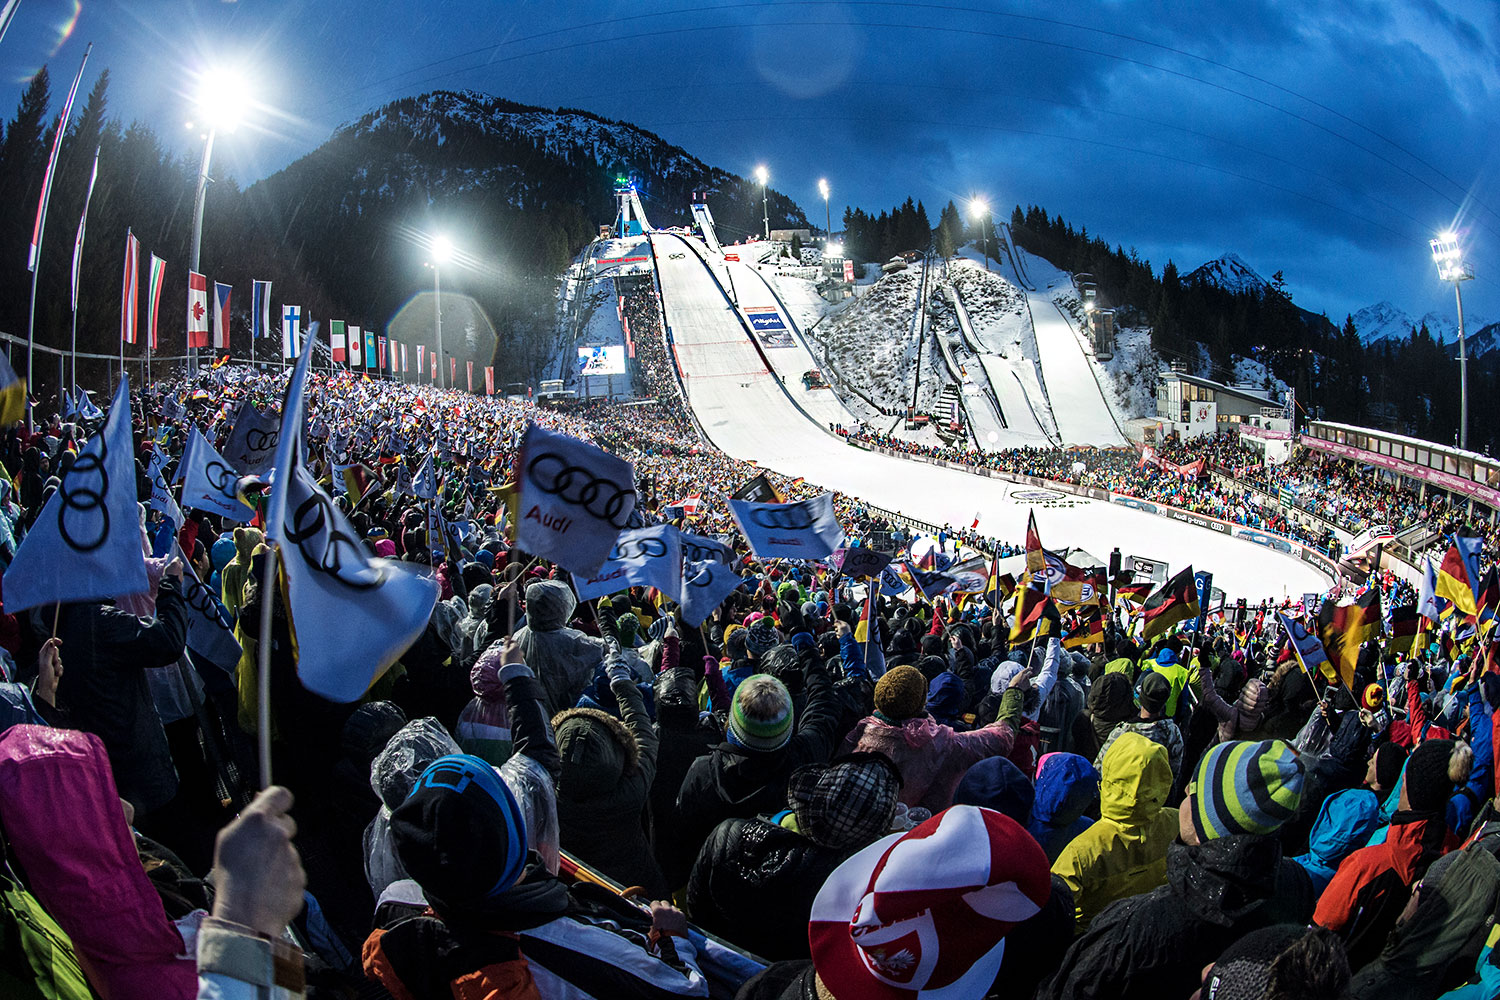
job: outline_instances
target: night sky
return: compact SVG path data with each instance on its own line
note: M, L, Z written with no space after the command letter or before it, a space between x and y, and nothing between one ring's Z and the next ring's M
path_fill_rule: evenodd
M55 112L88 41L96 43L82 90L107 66L111 72L111 114L145 121L188 153L191 72L213 61L240 61L256 79L256 121L219 145L215 161L244 185L314 149L335 127L388 100L429 90L471 88L535 105L577 107L647 127L707 162L746 175L765 162L772 182L822 222L818 177L830 180L835 221L846 204L884 209L910 195L923 200L934 223L942 203L983 193L999 208L1035 202L1161 265L1171 257L1183 271L1231 249L1267 277L1281 268L1297 303L1335 318L1384 298L1414 314L1453 311L1452 289L1436 280L1426 240L1449 225L1461 232L1478 276L1463 289L1469 318L1500 319L1500 139L1500 5L1493 0L1398 0L1073 3L787 2L738 3L580 2L213 0L25 0L0 49L0 108L8 119L27 80L43 62L51 65Z

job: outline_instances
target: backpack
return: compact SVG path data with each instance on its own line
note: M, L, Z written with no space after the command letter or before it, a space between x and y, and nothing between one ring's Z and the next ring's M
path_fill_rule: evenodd
M94 997L67 935L33 896L16 881L7 867L0 868L0 995L17 1000L90 1000Z

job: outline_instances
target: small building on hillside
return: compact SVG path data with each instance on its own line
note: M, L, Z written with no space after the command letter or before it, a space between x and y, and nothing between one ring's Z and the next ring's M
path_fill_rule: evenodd
M1271 394L1252 387L1231 385L1177 371L1161 371L1159 377L1157 391L1157 415L1167 431L1176 430L1184 439L1222 430L1239 430L1243 424L1262 424L1270 418L1268 410L1278 416L1284 415L1285 404Z

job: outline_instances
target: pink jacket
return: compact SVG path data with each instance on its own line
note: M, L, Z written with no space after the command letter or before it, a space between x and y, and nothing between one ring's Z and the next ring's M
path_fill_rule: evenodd
M1014 733L1008 724L1000 721L972 732L959 732L926 716L909 719L896 726L871 716L860 721L845 739L842 752L876 751L884 754L894 762L903 779L899 800L909 807L922 806L936 813L952 804L953 795L964 775L973 764L986 757L1008 755L1014 743Z

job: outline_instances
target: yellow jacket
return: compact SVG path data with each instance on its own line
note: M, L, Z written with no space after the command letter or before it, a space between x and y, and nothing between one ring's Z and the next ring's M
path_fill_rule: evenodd
M1075 933L1083 934L1094 917L1112 902L1156 888L1166 882L1166 853L1178 830L1177 811L1163 806L1174 780L1165 748L1136 733L1128 732L1119 736L1103 760L1100 791L1101 819L1079 834L1060 854L1051 869L1071 887L1075 904Z

